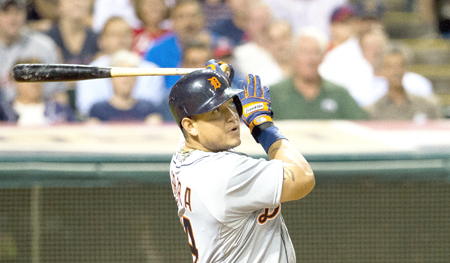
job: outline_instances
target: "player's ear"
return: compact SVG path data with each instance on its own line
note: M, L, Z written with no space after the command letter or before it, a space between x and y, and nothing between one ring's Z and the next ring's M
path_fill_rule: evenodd
M192 137L194 137L198 135L197 129L194 120L190 118L183 118L181 122L181 124L184 130Z

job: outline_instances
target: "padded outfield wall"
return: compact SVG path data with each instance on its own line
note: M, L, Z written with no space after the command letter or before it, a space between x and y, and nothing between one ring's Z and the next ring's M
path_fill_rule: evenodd
M192 262L186 236L176 214L176 208L169 181L168 166L173 148L179 137L177 128L169 125L152 129L138 125L110 125L98 127L72 126L55 127L46 130L5 126L0 131L0 262L100 262ZM297 252L298 262L447 262L450 257L450 122L440 122L424 125L339 122L284 122L279 125L291 141L303 152L315 171L317 183L315 188L305 199L282 204L282 213ZM265 157L249 136L243 134L242 150L255 157Z

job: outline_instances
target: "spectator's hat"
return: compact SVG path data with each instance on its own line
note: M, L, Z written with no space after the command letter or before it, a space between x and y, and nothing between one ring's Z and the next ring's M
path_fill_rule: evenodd
M372 19L381 20L384 14L385 8L384 4L379 0L362 0L357 4L356 5L356 14L362 19Z
M26 0L0 0L0 8L1 10L5 10L6 7L11 4L17 6L17 7L22 9L26 8Z
M355 9L353 6L353 5L348 4L344 4L344 5L338 7L334 9L334 10L331 17L331 22L344 22L349 19L355 17L356 14Z
M217 42L213 50L213 54L214 58L219 60L222 58L230 56L233 54L233 48L229 42L225 40L222 39Z

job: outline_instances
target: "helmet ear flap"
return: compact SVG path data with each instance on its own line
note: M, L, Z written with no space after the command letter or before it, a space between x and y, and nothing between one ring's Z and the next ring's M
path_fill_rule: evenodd
M242 108L242 104L238 96L234 96L233 99L233 101L236 106L237 112L238 110L239 117L242 117L243 110Z

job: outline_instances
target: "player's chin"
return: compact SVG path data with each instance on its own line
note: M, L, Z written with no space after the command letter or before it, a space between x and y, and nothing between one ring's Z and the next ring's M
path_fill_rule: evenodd
M232 146L229 148L234 148L239 146L241 144L241 140L240 137L238 138L237 139L233 141Z
M234 148L240 145L241 144L241 140L239 134L238 136L234 136L230 138L227 138L226 145L227 150L230 149Z
M214 152L227 151L234 148L238 147L241 143L241 141L239 137L238 139L234 140L227 140L226 143L225 143L218 145L214 145L216 146L209 148Z

